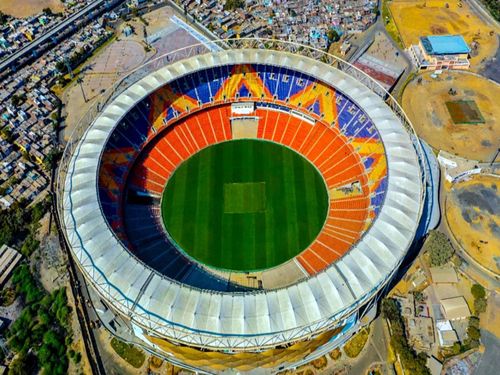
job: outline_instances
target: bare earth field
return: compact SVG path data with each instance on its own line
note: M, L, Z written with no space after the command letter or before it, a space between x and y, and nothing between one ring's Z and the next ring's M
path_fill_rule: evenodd
M183 47L198 43L198 41L186 31L175 24L169 19L173 14L171 7L163 7L143 16L149 24L145 27L137 18L119 26L116 32L117 38L97 52L89 61L82 66L80 76L82 80L81 86L75 81L68 86L60 96L65 106L65 128L62 135L66 140L71 133L73 128L76 124L103 92L129 73L148 61L154 58ZM136 32L127 37L121 32L128 23ZM146 53L144 41L145 37L144 30L148 37L154 40L150 43L152 48ZM200 53L205 49L200 48Z
M45 8L49 7L53 12L57 13L65 10L63 3L59 0L0 0L0 11L10 15L18 18L22 18L37 14L41 12Z
M105 90L113 85L118 79L144 62L146 58L146 54L143 45L134 40L123 40L115 41L108 45L88 62L83 68L82 79L81 85L75 82L68 87L64 92L62 96L62 100L66 105L66 124L67 128L64 133L65 137L71 135L71 128L83 115L87 110L92 102Z
M446 0L414 1L409 0L405 1L394 1L388 5L406 48L413 44L417 44L420 36L430 35L461 34L469 45L474 41L478 43L478 49L472 51L471 66L472 71L479 71L486 59L494 55L498 47L498 40L497 35L500 31L498 27L494 29L483 22L474 14L466 2L461 2L461 8L458 0ZM447 3L450 8L445 8Z
M446 201L446 215L448 224L456 239L472 258L483 266L496 274L500 274L500 176L474 175L468 180L459 182L453 185Z
M442 74L436 79L431 78L430 73L420 75L408 84L403 94L402 103L403 107L413 124L418 135L437 150L444 150L468 159L484 161L489 161L497 150L500 131L498 124L500 117L500 107L497 100L500 96L500 85L477 75L465 72L450 71ZM444 102L458 100L474 100L485 120L485 124L454 124ZM447 92L451 89L455 90L457 95L451 95ZM423 80L418 84L419 78Z

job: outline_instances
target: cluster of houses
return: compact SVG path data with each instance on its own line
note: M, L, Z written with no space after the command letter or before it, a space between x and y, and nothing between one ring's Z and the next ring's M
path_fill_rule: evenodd
M101 18L82 29L39 58L34 63L7 76L0 83L0 210L10 207L14 202L24 199L31 202L45 195L49 184L48 174L43 167L44 162L56 143L54 128L57 124L58 98L48 89L60 75L61 62L67 65L75 53L91 53L102 41L110 36L112 32L106 30L104 20Z
M13 18L9 18L5 24L0 26L0 59L14 53L19 49L28 44L58 23L64 16L63 14L58 14L50 12L42 12L36 15L21 19ZM90 0L80 0L76 1L72 0L61 0L66 6L66 13L72 13L79 10L90 2Z
M181 5L185 11L220 38L239 38L250 37L273 38L307 44L317 48L327 48L329 41L329 31L334 30L340 35L344 33L358 33L364 31L375 21L377 8L377 1L354 0L340 1L332 0L320 1L298 0L243 0L233 9L228 9L224 2L213 0L208 1L194 0L181 0Z

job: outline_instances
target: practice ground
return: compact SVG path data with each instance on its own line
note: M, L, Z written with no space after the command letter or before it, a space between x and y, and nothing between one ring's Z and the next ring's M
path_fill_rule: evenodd
M500 177L496 177L484 175L475 175L470 180L459 182L453 185L446 199L446 219L451 231L456 239L472 258L485 267L495 273L500 274Z
M500 85L474 74L463 72L445 72L435 79L431 78L430 73L421 74L406 86L402 100L403 107L413 124L418 135L431 145L434 149L443 150L473 160L489 161L496 151L500 137L500 128L498 124L500 117L500 107L497 103L500 96ZM473 100L476 104L485 122L484 124L454 124L446 105L446 101ZM456 90L456 95L449 95L449 89ZM421 83L417 83L419 78L423 78Z
M462 1L460 8L458 0L446 0L414 1L394 1L389 4L391 12L399 32L406 47L408 47L412 44L417 44L420 36L430 35L453 34L462 34L469 45L474 41L478 43L478 49L472 51L471 68L474 71L478 71L482 62L486 59L494 55L498 47L498 41L496 33L500 32L499 28L494 29L483 22L472 11L466 2ZM447 3L450 8L445 8ZM493 35L489 34L493 31Z
M0 0L0 11L10 15L18 18L22 18L37 14L41 12L45 8L49 7L55 13L59 12L64 11L64 7L63 3L59 0Z
M235 140L214 145L199 152L182 164L168 181L162 200L162 213L165 226L169 234L185 252L205 264L229 270L246 271L269 268L287 261L305 249L316 237L323 225L328 209L328 196L322 176L308 161L294 151L274 143L256 140Z

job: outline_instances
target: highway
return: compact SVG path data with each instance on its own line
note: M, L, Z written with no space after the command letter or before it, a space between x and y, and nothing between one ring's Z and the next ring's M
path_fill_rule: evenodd
M0 73L4 72L4 70L10 67L14 67L17 62L21 59L36 51L38 47L48 42L51 43L53 38L58 39L59 35L67 33L70 27L74 27L77 21L80 21L90 13L94 11L98 11L102 5L106 5L110 8L119 3L125 0L96 0L91 3L79 11L73 14L30 43L17 51L0 62ZM95 12L90 18L91 19L99 12Z

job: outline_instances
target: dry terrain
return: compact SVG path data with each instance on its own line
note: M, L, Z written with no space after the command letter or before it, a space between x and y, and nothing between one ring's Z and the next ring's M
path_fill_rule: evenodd
M470 47L473 41L477 43L477 48L472 51L471 67L473 71L478 71L485 60L494 55L498 47L498 40L497 35L500 31L498 27L494 29L484 24L472 11L466 2L460 2L456 0L447 0L415 1L408 0L404 1L393 1L388 5L404 44L406 48L413 44L417 44L420 36L431 35L462 34Z
M447 222L456 239L470 256L484 267L499 275L500 273L500 189L500 176L476 175L467 180L454 184L446 200L446 216Z
M500 131L498 124L500 117L500 108L497 104L500 96L500 85L474 74L456 71L443 73L436 78L432 78L430 72L420 75L408 84L403 94L402 103L403 107L413 124L417 133L436 150L443 150L473 160L489 161L497 150ZM448 101L457 101L460 100L474 100L478 107L485 121L485 124L454 124L445 104ZM450 95L449 89L455 90L455 95Z
M41 12L45 8L49 7L55 13L59 12L64 11L64 7L63 3L59 0L0 0L0 11L10 15L18 18L22 18L37 14Z
M171 51L197 43L198 41L187 32L171 21L173 10L169 7L163 7L142 16L149 26L146 26L138 17L120 25L117 29L115 39L98 50L92 58L78 69L82 73L78 74L82 80L81 85L75 80L65 88L63 92L57 91L65 106L65 128L62 135L66 140L75 126L92 104L96 103L101 94L129 73L148 61ZM131 35L126 37L121 30L129 24L135 32ZM150 39L150 50L146 51L145 38Z

